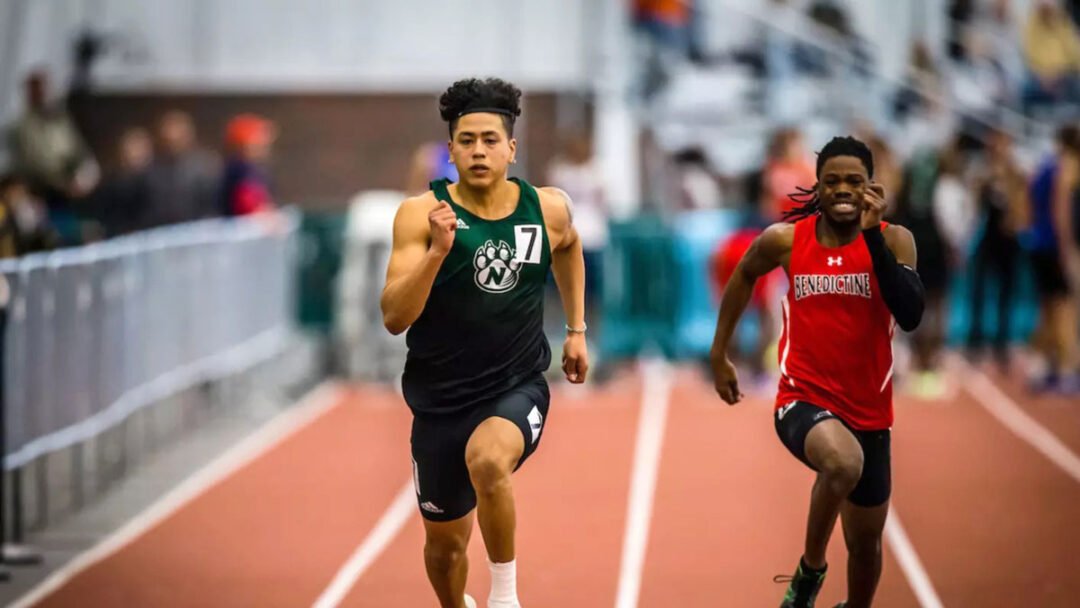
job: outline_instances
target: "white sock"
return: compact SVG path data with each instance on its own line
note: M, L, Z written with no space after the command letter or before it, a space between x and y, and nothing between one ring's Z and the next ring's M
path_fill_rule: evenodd
M515 606L519 603L516 588L516 560L504 563L494 563L489 560L489 566L491 574L491 590L488 601L501 603Z

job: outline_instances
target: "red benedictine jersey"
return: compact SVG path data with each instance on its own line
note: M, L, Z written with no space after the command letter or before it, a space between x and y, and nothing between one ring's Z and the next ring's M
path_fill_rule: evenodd
M892 392L893 357L892 344L895 322L880 294L870 255L862 236L847 245L835 248L824 247L816 239L818 215L796 222L789 268L789 289L783 304L783 329L778 350L781 375L775 408L782 407L796 400L806 401L830 411L857 430L881 430L890 428L893 421Z

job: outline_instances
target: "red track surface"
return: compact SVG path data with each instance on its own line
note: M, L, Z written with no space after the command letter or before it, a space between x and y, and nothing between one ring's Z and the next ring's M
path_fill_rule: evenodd
M409 478L408 412L397 396L384 389L351 390L335 408L195 499L130 544L82 572L37 605L46 606L309 606L324 590ZM894 506L944 606L1074 606L1080 591L1074 550L1080 545L1080 484L991 416L966 390L950 402L898 402L894 442ZM790 573L799 557L812 474L783 450L773 430L768 401L760 396L732 409L722 404L695 372L675 371L638 604L643 607L776 606L784 589L771 576ZM615 605L641 395L641 381L631 376L587 393L557 388L541 449L514 479L519 513L519 587L524 606L607 607ZM342 606L435 607L422 567L422 527L416 513L350 590ZM1074 451L1080 451L1080 403L1051 398L1032 400L1017 386L1001 380L998 386ZM918 606L909 581L888 548L877 606ZM844 596L844 550L839 528L830 548L831 573L817 605L830 607ZM489 579L479 529L473 534L469 590L483 603Z

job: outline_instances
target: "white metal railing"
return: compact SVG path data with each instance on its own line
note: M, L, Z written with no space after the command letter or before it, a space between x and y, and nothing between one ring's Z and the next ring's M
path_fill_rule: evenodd
M3 466L15 469L39 456L80 443L116 425L138 409L197 384L236 373L279 352L289 331L291 294L291 243L297 227L294 217L275 228L257 219L210 220L148 231L97 244L0 262L0 269L10 286L11 296L4 348L7 446Z

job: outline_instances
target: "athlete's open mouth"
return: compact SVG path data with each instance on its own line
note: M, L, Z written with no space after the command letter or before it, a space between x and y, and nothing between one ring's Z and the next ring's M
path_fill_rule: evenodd
M469 171L476 174L484 174L488 172L489 168L484 165L474 165L469 167Z

